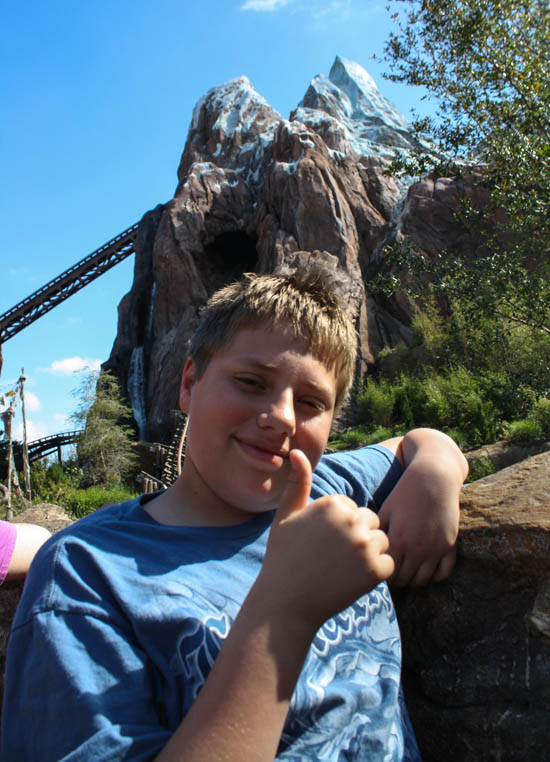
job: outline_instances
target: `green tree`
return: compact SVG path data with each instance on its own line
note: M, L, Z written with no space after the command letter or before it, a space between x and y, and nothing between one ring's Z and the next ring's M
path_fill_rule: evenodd
M470 258L453 251L444 251L430 261L411 246L392 249L388 258L396 269L430 273L435 290L445 298L458 299L471 315L494 315L506 323L521 323L549 335L550 331L550 6L548 0L391 0L390 6L396 26L385 47L388 79L423 88L426 98L435 102L434 118L416 119L413 126L424 147L411 156L398 155L392 169L414 176L461 177L486 189L488 203L477 209L466 199L458 211L457 221L475 233L481 244ZM384 284L394 289L403 286L402 280L394 275ZM414 294L420 291L418 282L413 288Z
M132 409L124 402L118 381L110 371L88 373L74 394L79 400L79 405L71 419L84 430L77 444L78 458L87 482L93 485L108 485L123 482L136 464L134 431L128 424L132 415Z

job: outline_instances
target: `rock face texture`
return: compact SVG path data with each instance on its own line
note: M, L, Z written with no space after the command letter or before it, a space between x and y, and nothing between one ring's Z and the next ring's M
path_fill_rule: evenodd
M290 119L281 118L243 76L209 91L195 107L179 169L177 190L172 201L146 214L140 226L133 287L119 305L119 329L108 364L126 385L142 439L165 441L170 427L170 410L177 408L179 380L190 336L197 322L198 310L212 292L247 271L266 272L301 257L321 258L329 267L346 269L353 281L346 299L360 337L358 377L383 347L410 340L407 311L375 300L365 289L364 280L377 271L379 246L399 227L399 214L407 189L383 174L385 165L395 148L406 150L413 144L404 117L380 94L370 76L356 64L337 58L328 77L315 77Z
M404 647L404 671L407 701L425 762L511 762L521 760L550 760L550 565L550 453L542 453L464 487L461 502L462 514L457 567L449 581L399 595L397 602Z

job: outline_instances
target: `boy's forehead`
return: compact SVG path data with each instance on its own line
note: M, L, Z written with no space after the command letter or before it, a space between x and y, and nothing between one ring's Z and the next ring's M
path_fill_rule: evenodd
M327 363L313 352L309 342L304 337L296 337L292 328L289 324L281 324L276 326L268 325L241 328L229 344L221 348L214 354L213 359L217 356L222 361L226 359L245 363L249 366L269 371L284 368L289 359L299 357L301 361L300 368L312 377L312 381L317 380L319 387L329 385L332 391L336 386L336 369L334 364Z
M305 356L309 355L313 360L320 361L312 350L310 341L305 336L296 336L291 324L286 322L274 324L265 322L255 326L244 326L238 329L229 343L219 349L218 353L238 353L247 352L260 355L268 362L271 356L274 361L283 351L291 351Z

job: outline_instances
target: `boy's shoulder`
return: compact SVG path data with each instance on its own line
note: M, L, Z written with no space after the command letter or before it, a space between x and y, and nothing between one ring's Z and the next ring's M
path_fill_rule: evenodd
M122 503L106 506L82 518L53 534L39 550L34 558L27 576L21 609L28 605L30 611L35 612L55 607L61 595L59 591L66 591L74 586L97 585L99 590L104 588L101 578L116 556L125 557L125 548L130 544L137 531L144 536L149 517L140 507L140 496ZM141 524L143 529L135 530Z
M391 450L380 444L375 444L353 450L324 454L314 472L311 498L315 499L327 494L344 494L352 498L359 504L378 511L404 471L399 460Z
M140 521L139 517L143 512L140 508L144 498L148 498L148 495L141 495L123 502L106 505L82 517L60 530L54 533L39 552L51 551L55 547L62 546L73 539L84 538L90 535L100 532L104 529L110 529L124 522Z

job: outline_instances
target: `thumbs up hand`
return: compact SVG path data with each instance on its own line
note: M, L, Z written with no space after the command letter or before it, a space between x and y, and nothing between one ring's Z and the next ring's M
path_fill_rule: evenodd
M294 449L290 454L291 472L274 519L262 569L257 582L274 606L280 607L281 613L297 617L312 628L313 633L329 618L344 609L393 573L394 566L391 557L386 554L389 544L386 536L379 528L379 520L375 513L366 508L360 508L348 497L341 495L325 496L308 504L312 481L311 465L304 453Z

